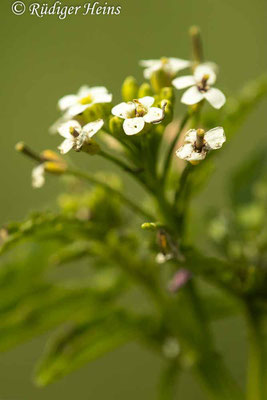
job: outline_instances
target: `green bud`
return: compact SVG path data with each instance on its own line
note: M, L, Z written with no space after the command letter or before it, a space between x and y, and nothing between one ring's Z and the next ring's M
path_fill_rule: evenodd
M172 121L173 117L173 103L169 100L162 100L161 104L162 103L164 102L164 112L165 116L162 122L163 125L165 126L169 124Z
M153 92L151 87L149 83L146 82L142 84L139 89L138 94L138 98L141 98L147 96L153 96Z
M85 124L94 121L98 119L106 119L109 114L110 114L111 108L111 104L109 103L98 103L90 106L84 112L80 118L84 125Z
M167 73L163 70L161 69L156 71L152 74L150 79L151 85L153 89L156 93L159 93L162 88L171 86L172 77Z
M83 144L81 151L86 152L86 153L91 155L95 155L100 152L100 147L95 141L91 139L91 140Z
M129 76L124 80L121 91L122 95L122 99L126 102L131 101L134 99L138 97L138 88L139 90L138 84L135 78L131 76Z
M146 222L141 225L141 228L144 230L154 231L162 227L162 225L160 223L156 222L157 223L153 222Z
M175 98L174 89L171 87L165 87L161 89L160 94L160 99L163 100L163 99L168 100L172 103L174 103Z
M112 135L113 134L115 136L121 133L122 133L122 131L123 119L116 116L114 116L110 118L109 123L109 129Z

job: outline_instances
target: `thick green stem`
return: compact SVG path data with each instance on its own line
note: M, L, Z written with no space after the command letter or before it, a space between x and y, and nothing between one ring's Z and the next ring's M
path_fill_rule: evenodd
M194 373L196 377L200 382L200 383L206 390L209 395L209 398L213 400L244 400L244 395L229 373L221 359L216 353L204 353L201 358L193 369Z
M179 372L179 365L177 359L173 360L170 360L166 366L165 367L161 374L160 379L158 390L158 400L173 400L175 399L177 380Z
M264 387L264 376L265 372L264 357L265 352L263 340L261 332L261 322L257 310L252 307L248 306L247 316L249 347L248 367L247 374L247 400L265 400Z
M99 185L103 187L113 194L121 199L124 204L128 206L130 208L135 212L141 216L144 217L150 221L154 221L155 217L146 211L142 209L139 205L135 204L133 201L126 197L123 193L107 184L106 182L102 181L94 176L88 173L75 169L67 169L66 174L79 178L88 182L92 184L96 184Z

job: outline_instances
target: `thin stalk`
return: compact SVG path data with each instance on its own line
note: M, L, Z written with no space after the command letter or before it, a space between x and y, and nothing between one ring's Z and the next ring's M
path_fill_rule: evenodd
M154 221L155 217L143 209L138 205L128 198L121 192L117 189L113 188L106 183L102 181L94 176L86 172L80 171L82 170L72 169L67 169L66 174L79 178L88 182L92 184L96 184L99 185L103 187L113 194L120 198L122 202L130 208L141 216L144 217L150 221Z
M134 172L131 168L131 167L126 164L121 160L111 154L108 153L102 150L97 154L100 156L101 156L106 159L112 162L121 168L125 171L130 173L133 174Z
M183 171L179 182L179 186L175 194L174 201L174 205L176 205L180 198L181 198L185 191L188 180L188 178L192 170L193 166L189 163L188 162Z
M252 306L248 306L247 313L247 320L249 336L249 351L247 377L247 400L265 400L264 389L264 352L263 339L261 335L261 330L260 317L257 312Z
M162 180L164 183L165 185L172 158L172 156L175 146L180 135L189 119L190 115L189 112L188 114L187 112L182 121L178 131L170 145L168 150L164 165L162 176Z

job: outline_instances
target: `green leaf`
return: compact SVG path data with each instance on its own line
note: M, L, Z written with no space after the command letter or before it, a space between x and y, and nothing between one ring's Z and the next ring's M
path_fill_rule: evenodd
M0 314L0 352L40 334L65 322L78 320L92 314L94 315L104 308L111 305L121 294L124 287L117 278L109 277L109 281L100 282L93 278L88 282L83 282L83 286L71 284L62 286L45 283L40 283L24 292L20 290L19 294L13 297L5 298L6 302L1 301ZM9 289L13 292L13 286Z
M236 172L232 175L230 185L230 191L231 199L234 206L247 203L253 201L255 185L259 181L267 171L266 149L264 147L259 150L245 162L241 166Z
M42 386L46 385L60 378L74 370L123 344L137 337L139 332L140 327L138 323L122 311L113 311L109 309L104 314L100 315L93 319L75 324L66 329L52 341L36 373L36 383Z

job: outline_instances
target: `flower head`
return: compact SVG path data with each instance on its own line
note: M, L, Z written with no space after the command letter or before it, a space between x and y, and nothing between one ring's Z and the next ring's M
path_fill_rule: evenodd
M123 119L124 119L123 127L124 131L127 135L134 135L142 131L146 123L150 123L154 124L159 123L164 119L164 109L166 104L163 100L162 104L162 108L152 107L155 100L152 96L145 96L147 97L139 98L127 103L123 102L112 108L112 114Z
M201 100L206 99L214 108L218 109L222 107L225 103L226 99L224 94L218 89L211 87L216 81L216 75L214 69L211 65L211 62L206 64L202 64L196 67L194 74L176 78L172 82L175 88L180 89L184 89L190 87L188 90L186 90L181 99L181 102L188 105L192 105L200 102Z
M66 171L67 167L67 166L63 159L60 157L54 152L50 150L44 150L40 155L40 164L35 167L32 171L32 186L35 188L39 188L43 186L45 182L45 172L48 172L56 174L62 174Z
M69 95L65 96L59 100L58 105L60 110L65 113L66 119L72 118L84 112L88 108L97 103L110 103L112 100L112 94L109 94L107 89L104 87L93 87L91 88L87 86L82 86L76 95Z
M76 151L80 150L84 144L90 142L91 138L101 129L104 123L103 119L99 119L99 120L89 123L83 127L76 120L72 120L65 123L58 127L58 132L61 136L65 138L65 139L58 148L59 148L61 154L65 154L72 149Z
M187 132L184 140L185 144L179 148L176 152L177 157L190 162L193 164L197 163L205 158L207 154L210 150L215 150L221 148L226 139L224 131L222 127L217 127L205 132L201 129L196 130L192 129Z
M172 58L162 57L161 59L157 60L141 60L139 64L143 67L145 67L144 72L144 76L146 79L150 79L153 73L157 71L162 70L167 74L173 79L179 71L184 69L190 66L191 62L189 61L177 58Z

